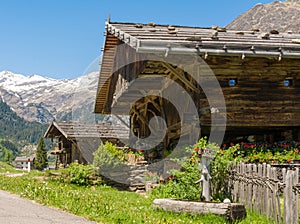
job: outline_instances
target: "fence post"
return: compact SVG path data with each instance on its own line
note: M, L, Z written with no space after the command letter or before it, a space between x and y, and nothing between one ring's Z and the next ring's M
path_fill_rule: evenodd
M293 194L292 190L293 178L293 171L291 170L287 170L285 177L285 181L284 198L284 223L287 224L294 224L293 221L293 210L292 206Z
M261 182L259 182L258 191L258 207L257 207L260 214L264 213L263 212L263 199L264 201L263 193L264 195L263 189L263 185L262 187ZM262 164L259 164L258 167L258 177L261 181L261 179L263 176L263 168Z
M258 192L258 188L259 190L257 183L257 179L258 175L257 166L256 164L253 164L252 169L252 174L255 180L255 183L253 185L253 201L252 210L254 210L254 208L258 208L258 197L259 199Z
M238 179L234 178L232 179L234 179L233 184L233 200L234 202L238 202L239 198L238 192L239 184ZM239 173L239 164L235 164L234 167L235 172L233 172L233 175L237 175L238 177Z
M272 191L269 187L271 186L270 182L271 182L270 180L272 179L271 174L271 168L270 164L267 164L266 169L266 183L268 183L268 186L266 188L266 205L265 209L266 209L265 211L267 215L268 218L270 218L272 214L272 200L273 194L272 196Z
M240 202L244 204L245 204L245 184L243 179L241 182L240 180ZM244 178L245 172L245 165L246 164L242 163L240 165L240 175L241 173L240 177L243 176Z
M247 176L248 181L247 179L246 193L247 207L252 210L252 203L253 191L252 193L253 184L252 179L253 181L252 168L252 164L247 164L246 166Z
M299 206L298 201L299 200L298 197L298 192L297 190L299 189L293 189L292 187L293 201L293 210L294 208L293 215L293 223L298 223L299 218L298 217ZM298 185L299 181L299 168L296 168L293 172L293 187Z
M281 223L282 222L281 209L280 204L279 187L279 181L277 175L277 171L275 167L272 167L272 174L275 182L273 196L274 201L273 202L274 218L277 223Z

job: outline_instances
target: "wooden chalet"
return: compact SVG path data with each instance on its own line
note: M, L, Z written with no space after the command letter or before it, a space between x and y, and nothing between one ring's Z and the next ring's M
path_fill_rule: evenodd
M174 106L168 100L151 93L153 89L161 94L169 88L160 77L164 77L174 81L182 87L192 98L197 108L200 119L201 135L209 135L212 126L211 122L212 114L216 111L220 117L225 117L225 125L221 122L215 126L226 129L225 139L254 137L255 141L266 141L283 140L287 138L300 139L300 34L290 33L280 33L275 30L271 30L267 33L263 33L258 30L249 30L235 31L215 26L210 28L161 25L153 24L117 23L108 21L106 25L106 36L103 53L98 90L95 107L95 112L105 114L113 113L131 115L131 129L140 137L147 137L151 132L148 126L149 120L154 116L162 116L166 122L167 133L163 141L165 148L172 147L184 130L180 130L181 122ZM194 54L206 63L217 79L223 93L225 101L225 107L214 108L210 105L204 87L214 91L214 86L210 83L211 79L205 72L199 70L201 80L195 80L193 76L186 71L196 62L189 60L188 54ZM142 77L148 77L147 81L134 85L135 80ZM158 60L150 55L157 55L162 59ZM133 105L132 99L140 98ZM173 58L177 58L176 63L171 63Z
M65 122L52 122L45 133L43 138L51 138L53 143L53 149L51 152L51 154L57 155L56 168L60 166L66 167L70 163L77 161L84 164L89 164L93 163L93 152L97 150L102 141L103 143L109 141L115 144L119 144L121 140L122 141L126 141L129 136L129 130L126 126L122 125L115 125L102 123L96 124L84 124Z

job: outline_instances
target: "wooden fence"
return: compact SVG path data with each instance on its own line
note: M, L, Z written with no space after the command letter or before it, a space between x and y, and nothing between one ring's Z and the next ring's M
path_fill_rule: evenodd
M229 186L231 186L231 192L233 201L243 203L248 209L253 210L261 214L264 214L277 223L282 223L291 224L298 223L298 203L299 181L299 169L297 168L292 169L280 168L276 168L266 164L247 164L241 163L231 167L229 170L230 175L229 182Z

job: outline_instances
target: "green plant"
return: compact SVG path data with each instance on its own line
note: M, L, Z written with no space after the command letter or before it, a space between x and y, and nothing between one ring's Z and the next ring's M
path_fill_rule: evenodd
M196 181L200 179L200 175L199 164L197 159L196 154L191 147L187 147L183 152L180 152L181 155L185 155L186 156L179 159L173 159L183 167L179 170L171 170L169 178L165 184L160 185L156 188L152 190L152 197L165 198L175 198L193 200L200 200L200 189L198 184L195 184Z
M5 156L4 161L8 163L11 163L13 158L12 159L13 155L12 152L8 150L5 150Z
M233 164L239 162L243 160L243 154L239 151L240 149L240 145L234 145L227 148L229 149L224 150L220 148L217 153L215 157L211 162L210 168L212 178L211 183L212 181L212 194L213 200L218 201L222 201L226 198L231 198L230 193L228 187L228 168Z
M50 171L46 171L44 175L52 180L61 182L62 183L68 183L75 184L81 186L96 185L102 183L101 179L98 175L97 169L92 165L87 165L76 163L71 163L69 167L65 169L59 170L60 171L54 173Z
M185 152L189 152L189 156L184 157L180 160L176 160L182 165L182 170L173 170L170 174L170 180L165 184L160 186L152 191L153 196L158 197L167 197L184 199L195 200L200 200L201 190L199 184L194 183L200 179L201 168L200 163L201 157L205 153L209 152L213 159L210 164L210 171L212 178L212 196L214 200L218 201L222 200L226 197L230 197L227 184L228 171L228 167L235 162L242 161L242 156L239 145L230 146L227 150L222 150L219 146L214 143L207 142L207 138L203 137L194 146L186 148Z
M101 170L112 170L112 168L121 168L125 160L125 156L123 152L123 150L117 148L116 146L109 142L104 143L106 144L101 144L98 149L94 153L94 159L93 164L101 173Z
M158 172L147 172L145 173L144 174L144 181L147 182L149 181L153 183L157 183L159 181L159 177L157 173Z
M92 181L95 180L98 178L96 174L95 169L92 165L85 165L76 163L72 163L69 167L68 169L69 173L70 183L73 183L79 185L91 185L95 182Z
M34 163L34 167L38 170L42 170L48 166L47 152L45 148L45 146L44 139L41 137L38 143L36 154L36 157Z

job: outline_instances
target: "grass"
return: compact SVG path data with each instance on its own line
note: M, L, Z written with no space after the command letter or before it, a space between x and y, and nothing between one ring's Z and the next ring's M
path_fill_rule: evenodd
M7 163L3 162L0 162L0 173L20 173L24 171L20 170L14 169L16 168L12 166Z
M173 223L217 223L228 223L225 218L211 214L205 215L179 214L158 210L153 210L152 205L153 199L144 195L125 191L120 191L106 185L92 186L80 186L58 182L44 176L44 174L36 171L21 177L12 177L0 176L0 189L14 193L23 197L28 198L42 204L59 208L77 215L82 216L88 219L104 223L164 223L168 224ZM241 224L264 223L271 223L265 217L249 212L247 218L240 222Z

